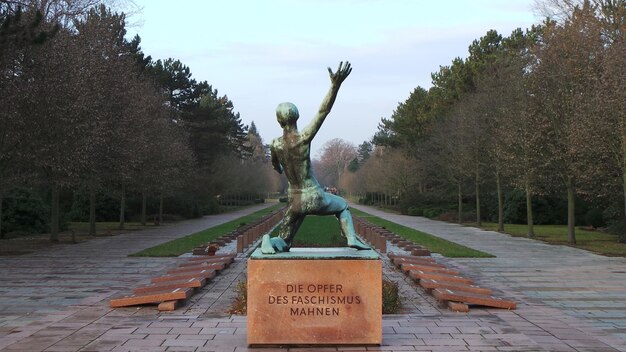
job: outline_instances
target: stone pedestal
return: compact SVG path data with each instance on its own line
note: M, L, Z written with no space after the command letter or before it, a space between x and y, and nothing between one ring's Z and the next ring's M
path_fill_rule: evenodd
M263 255L258 248L248 261L248 271L247 336L249 345L276 344L345 344L376 345L382 343L382 266L378 254L373 250L359 251L349 248L293 248L290 252L271 255Z

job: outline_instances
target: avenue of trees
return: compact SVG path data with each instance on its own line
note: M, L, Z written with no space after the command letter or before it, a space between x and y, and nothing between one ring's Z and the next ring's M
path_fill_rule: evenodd
M527 30L516 29L506 37L492 30L470 44L468 57L455 59L432 74L432 88L417 87L389 118L383 118L373 139L376 147L369 160L351 175L350 191L362 194L385 194L376 202L399 206L404 212L448 216L451 220L480 222L486 220L497 221L501 231L506 221L528 223L528 236L533 236L533 223L568 223L568 242L575 243L575 225L620 224L626 217L626 0L541 1L547 20Z
M236 200L254 201L260 194L280 187L267 162L267 151L255 127L243 125L230 100L205 81L199 82L193 79L189 68L176 59L155 60L141 51L139 35L131 40L125 38L126 15L110 8L105 0L23 0L0 2L0 236L12 231L41 232L50 231L52 240L56 240L60 229L67 220L90 221L90 233L95 234L96 220L118 220L121 229L129 217L145 223L149 217L160 223L164 214L191 217L216 211L219 200L229 195L237 195Z

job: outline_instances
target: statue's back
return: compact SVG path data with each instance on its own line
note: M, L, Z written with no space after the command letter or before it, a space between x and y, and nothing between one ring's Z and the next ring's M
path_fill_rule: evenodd
M319 186L318 182L314 178L310 156L310 144L303 141L298 134L290 134L274 139L272 143L272 148L284 170L285 175L289 183L289 189L300 189L315 186Z

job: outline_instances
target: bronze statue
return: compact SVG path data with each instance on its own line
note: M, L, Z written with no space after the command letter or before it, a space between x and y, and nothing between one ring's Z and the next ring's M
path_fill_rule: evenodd
M348 246L357 249L369 249L369 247L360 241L356 235L347 203L343 198L325 192L314 176L310 156L310 149L311 143L325 119L330 112L342 83L352 71L350 62L341 62L336 73L328 68L331 81L331 88L322 102L318 112L309 125L300 133L297 128L298 111L295 105L291 103L282 103L278 105L276 112L278 122L283 129L283 136L273 140L270 147L273 167L279 174L284 172L288 182L288 205L278 237L271 238L267 235L263 236L261 248L263 254L270 254L289 251L291 247L294 236L307 215L335 215L340 222L342 235L347 238Z

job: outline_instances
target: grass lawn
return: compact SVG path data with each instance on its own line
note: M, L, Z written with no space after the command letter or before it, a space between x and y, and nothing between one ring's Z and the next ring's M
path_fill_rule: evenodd
M177 256L190 251L193 247L210 241L241 226L282 207L282 203L224 224L198 232L194 234L175 240L132 254L132 256ZM356 210L351 209L354 214L365 218L372 223L382 226L435 252L448 257L494 257L489 254L450 242L425 233L421 232L384 220ZM339 223L335 216L307 216L294 239L294 247L341 247L346 245L346 239L342 237ZM273 231L272 236L278 236L278 227Z
M234 230L241 226L252 222L257 219L270 213L284 206L284 204L277 204L273 206L223 224L174 240L162 244L154 247L149 248L130 255L133 256L166 257L178 256L184 253L189 252L195 247L208 242L218 237Z
M433 252L438 253L446 257L455 258L487 258L494 257L493 255L454 243L429 234L412 229L365 213L353 208L350 211L355 215L363 218L373 224L381 226L405 238L409 239Z
M617 256L626 257L626 243L618 243L618 237L614 235L598 231L593 231L577 228L576 231L576 240L577 244L574 247L609 256ZM535 236L534 239L540 240L552 244L567 245L567 225L534 225ZM523 224L505 224L505 233L509 234L516 237L527 237L527 225ZM481 227L486 230L497 231L497 223L483 223Z
M339 222L335 216L316 216L308 215L305 219L299 230L294 238L293 247L342 247L346 246L346 239L342 237ZM277 236L279 228L277 228L273 231L272 236Z

